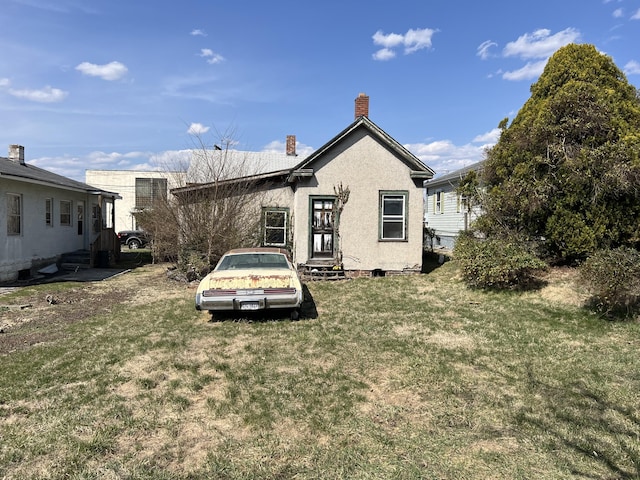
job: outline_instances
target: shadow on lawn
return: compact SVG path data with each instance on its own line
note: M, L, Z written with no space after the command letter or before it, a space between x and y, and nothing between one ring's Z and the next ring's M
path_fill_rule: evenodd
M426 274L430 273L441 267L443 264L451 259L450 255L444 251L440 252L432 251L423 251L422 260L422 266L421 273Z
M596 392L597 387L591 387L578 379L564 385L552 385L539 377L528 364L524 389L531 402L522 402L515 412L516 424L533 428L535 438L551 437L546 443L551 444L548 448L561 454L563 448L567 448L589 460L600 464L609 470L611 479L640 479L640 450L636 444L640 435L640 418L636 407L611 402L605 393ZM588 461L578 466L574 456L567 455L559 458L559 462L566 464L572 474L586 478L603 478L602 475L589 470ZM487 369L506 378L513 384L522 383L523 379L497 372L485 365Z

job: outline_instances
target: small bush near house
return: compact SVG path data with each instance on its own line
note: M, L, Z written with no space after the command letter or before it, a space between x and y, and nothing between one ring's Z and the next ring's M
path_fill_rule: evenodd
M610 317L629 318L640 310L640 251L627 247L599 251L590 257L580 268L580 281L592 296L589 305L600 313Z
M517 288L526 288L534 282L537 274L546 269L547 265L530 251L526 243L515 238L505 239L499 238L479 239L470 233L464 233L458 238L454 250L454 257L459 263L464 281L470 286L478 288L512 289Z

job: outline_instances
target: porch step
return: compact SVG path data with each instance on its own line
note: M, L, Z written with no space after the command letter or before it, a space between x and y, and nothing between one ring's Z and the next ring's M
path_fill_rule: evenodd
M334 269L333 265L323 264L300 264L298 270L302 280L339 280L347 278L343 269Z
M90 268L90 252L87 250L77 250L79 251L69 252L62 255L60 263L60 269L68 271L76 271L79 269L86 269Z

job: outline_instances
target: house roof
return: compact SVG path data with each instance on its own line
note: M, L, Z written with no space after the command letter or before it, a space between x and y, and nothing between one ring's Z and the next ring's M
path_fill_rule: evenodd
M469 165L462 168L449 173L445 174L427 182L425 186L428 187L440 186L441 185L457 183L470 172L473 171L479 172L483 170L484 164L484 160Z
M187 173L187 182L200 184L211 183L211 178L221 181L245 178L259 177L272 174L276 175L280 172L292 169L300 160L299 156L276 152L258 152L223 149L221 150L192 150L191 159Z
M188 186L172 189L173 194L177 194L189 191L204 190L213 184L210 178L217 178L218 182L228 183L244 180L265 180L285 176L290 183L301 177L313 176L313 163L320 157L355 131L361 128L367 129L371 134L391 150L409 166L412 178L423 180L431 179L435 172L379 127L366 116L359 116L355 121L324 145L300 162L298 156L274 152L251 152L226 149L220 150L192 150L192 158L187 175Z
M300 163L293 169L292 176L308 174L315 161L329 150L358 129L363 128L367 130L376 138L390 149L410 167L412 177L427 180L432 178L435 172L378 126L365 115L357 117L354 122L324 145L318 149Z
M121 198L117 193L106 191L78 181L54 173L26 163L17 162L5 157L0 157L0 178L6 178L27 183L31 183L55 187L67 190L85 192L91 194L105 194L117 198Z

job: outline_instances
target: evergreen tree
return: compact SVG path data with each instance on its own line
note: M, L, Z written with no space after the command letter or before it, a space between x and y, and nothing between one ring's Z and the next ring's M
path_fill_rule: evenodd
M611 248L624 245L637 248L640 243L640 95L610 58L598 52L593 46L572 44L558 50L549 60L540 78L531 88L531 96L509 126L506 119L501 122L502 133L498 143L487 153L484 182L487 189L484 204L485 213L477 223L478 228L488 235L518 234L530 239L541 239L548 254L557 259L572 261L583 259L599 248Z

